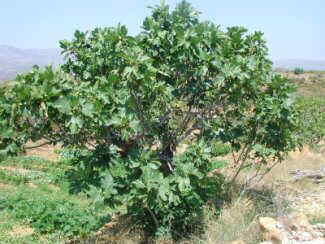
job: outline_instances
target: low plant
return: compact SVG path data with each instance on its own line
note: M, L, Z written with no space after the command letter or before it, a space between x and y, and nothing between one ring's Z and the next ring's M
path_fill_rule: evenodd
M84 236L99 228L101 226L108 220L107 216L103 215L93 209L86 209L88 208L65 198L54 197L49 194L41 194L41 192L33 191L20 188L15 195L9 195L7 199L1 203L0 208L9 210L9 211L16 219L24 221L30 224L33 229L38 232L44 234L52 233L56 232L65 237L78 236Z
M294 70L294 74L299 75L304 73L304 69L301 67L296 67Z
M304 144L314 147L322 141L325 137L325 97L300 97L297 101L296 105L297 109L300 113L300 118L299 120L301 124L300 128L298 135L300 139L299 140Z
M26 180L23 176L19 175L10 175L5 172L1 170L0 171L0 182L3 183L11 183L17 185L18 185L22 184L26 182Z
M202 207L209 202L213 205L218 201L226 200L226 185L224 177L219 174L212 174L208 177L206 176L214 170L225 166L225 161L213 159L213 157L224 155L230 150L223 145L208 145L203 141L189 145L186 151L176 156L172 162L175 167L172 174L166 176L158 170L162 165L156 155L149 151L133 150L127 158L120 156L117 151L111 153L111 158L108 163L100 157L98 151L63 150L60 154L75 167L66 173L70 183L70 191L75 192L85 191L92 200L92 206L97 209L107 205L113 212L132 217L137 227L141 227L149 233L160 236L171 236L176 239L180 237L178 233L187 233L182 235L188 235L202 225Z

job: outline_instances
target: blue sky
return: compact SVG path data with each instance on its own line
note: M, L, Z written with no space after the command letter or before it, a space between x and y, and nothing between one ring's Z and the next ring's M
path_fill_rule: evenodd
M65 39L71 39L75 29L84 30L96 27L113 26L120 22L128 27L130 33L135 34L139 32L142 21L151 12L146 6L159 4L160 0L94 0L90 1L82 0L2 0L0 4L0 44L10 45L22 48L58 48L58 40ZM221 1L213 0L189 0L197 10L202 11L201 20L210 20L225 27L239 25L246 27L251 31L260 30L264 32L270 51L270 56L274 59L296 59L325 60L325 0L225 0ZM165 0L169 5L174 6L179 1L173 0Z

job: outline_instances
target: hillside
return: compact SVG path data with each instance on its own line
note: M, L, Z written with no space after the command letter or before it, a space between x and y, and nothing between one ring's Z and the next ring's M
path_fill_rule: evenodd
M33 65L37 65L42 66L50 64L56 65L62 62L62 57L61 57L59 49L21 49L10 46L4 45L0 45L0 82L5 80L12 79L19 73L25 72L31 69Z
M314 60L294 59L281 59L279 60L274 60L274 67L277 68L292 70L296 68L297 67L301 67L305 70L311 70L324 71L325 69L325 60Z
M0 45L0 82L15 78L17 74L30 70L34 64L41 66L52 64L56 65L62 63L63 58L60 54L60 50L52 48L53 49L21 49L14 47L6 45ZM281 59L279 60L274 60L274 67L282 69L292 70L297 67L301 67L305 70L310 70L325 71L325 60L314 60L292 59Z

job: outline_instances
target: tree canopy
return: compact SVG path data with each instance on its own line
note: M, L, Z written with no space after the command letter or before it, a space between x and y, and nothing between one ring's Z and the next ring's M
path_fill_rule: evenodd
M235 177L242 169L250 167L267 172L273 163L280 161L285 154L296 147L297 113L294 109L292 95L294 88L287 80L272 71L272 63L269 59L266 43L261 32L249 33L244 27L232 27L224 29L214 23L200 20L198 12L186 1L181 1L172 12L166 4L153 7L151 14L143 21L141 34L134 36L129 35L126 27L122 25L106 28L98 28L85 32L76 31L73 39L61 41L60 46L65 57L65 63L54 71L50 66L44 69L35 68L30 72L20 76L6 89L0 91L0 149L2 154L12 154L22 149L28 140L36 141L41 140L52 144L61 143L63 147L90 150L95 153L98 165L89 160L82 161L95 171L96 167L106 167L101 175L102 187L98 193L113 207L126 205L129 213L150 216L149 226L155 226L155 232L178 221L183 221L201 208L204 203L218 192L220 179L208 177L208 173L215 168L222 167L224 163L214 158L233 151L236 170ZM177 148L185 142L188 146L185 152L178 153Z

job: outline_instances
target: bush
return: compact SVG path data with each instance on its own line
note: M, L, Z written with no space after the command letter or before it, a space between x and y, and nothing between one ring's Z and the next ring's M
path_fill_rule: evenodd
M303 74L304 73L304 69L300 67L296 67L294 70L294 72L296 75Z
M244 27L231 27L224 31L213 23L199 21L198 12L183 0L172 12L167 5L162 4L153 8L152 13L143 23L141 33L136 36L128 35L126 27L121 25L114 28L98 28L84 33L76 30L73 41L66 40L59 42L67 60L58 70L34 68L30 73L18 76L16 81L0 98L0 149L2 153L14 153L24 145L27 140L35 141L41 139L53 144L61 142L63 146L85 150L94 149L90 152L92 161L87 154L74 161L85 176L95 180L84 187L94 199L94 206L109 205L113 211L143 218L144 225L153 233L168 233L178 224L187 228L189 223L199 218L201 206L222 193L223 177L209 176L209 172L216 167L222 167L223 163L213 161L214 157L224 155L229 150L233 153L236 170L233 181L244 168L252 167L259 172L267 172L272 166L270 162L279 162L288 152L296 147L297 115L292 97L294 87L280 75L272 72L272 63L267 57L267 48L261 32L248 33ZM177 147L185 141L191 142L187 150L182 154L177 153ZM78 180L78 172L71 176Z
M301 143L306 144L313 147L320 143L325 137L325 98L321 97L302 97L298 99L296 106L298 111L300 111L300 128L298 136L299 136Z
M211 159L211 148L202 141L200 143L191 145L185 152L179 155L175 156L172 163L175 167L172 173L166 176L158 170L161 166L158 158L150 153L138 150L133 152L129 157L124 159L117 157L110 162L109 170L99 169L101 181L100 188L96 187L90 187L88 194L95 200L94 205L103 205L105 201L110 207L119 206L126 207L125 215L133 217L136 223L141 220L140 225L147 231L157 235L163 234L177 237L176 233L190 233L192 228L196 229L202 221L202 206L209 201L213 203L217 199L221 199L225 200L224 177L221 175L212 175L208 177L206 175L214 169L222 167L225 163L224 162ZM99 170L93 170L96 176ZM103 196L99 200L98 196Z
M15 218L28 222L36 231L43 234L54 233L61 233L59 234L66 237L77 236L85 236L95 230L96 230L108 220L108 217L100 214L100 211L96 211L95 209L88 209L67 199L61 198L53 198L47 195L31 192L24 189L20 189L15 196L10 196L0 204L0 208L8 208Z

